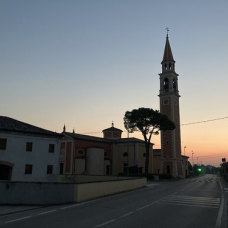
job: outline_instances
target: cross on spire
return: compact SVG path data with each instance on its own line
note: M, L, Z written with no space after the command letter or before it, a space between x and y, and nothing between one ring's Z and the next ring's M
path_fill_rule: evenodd
M168 38L168 34L170 30L167 26L165 29L167 32L167 36Z

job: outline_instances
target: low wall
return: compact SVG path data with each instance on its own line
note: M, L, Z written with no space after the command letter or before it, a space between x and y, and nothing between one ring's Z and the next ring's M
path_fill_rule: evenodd
M118 193L122 192L129 191L140 188L146 186L147 182L147 178L140 178L136 179L123 180L109 181L104 182L84 183L78 184L76 185L75 194L75 202L80 202L100 197Z
M74 201L75 184L62 183L36 182L18 182L0 181L0 204L13 204L36 205L48 205L52 204L71 203Z
M135 189L140 188L145 186L147 182L146 178L136 178L138 179L118 180L93 182L89 183L58 183L36 182L20 182L0 181L0 204L11 204L38 205L45 205L58 204L80 202L104 196L118 193Z
M100 175L59 175L58 180L59 182L66 183L81 183L96 182L109 181L118 180L135 179L135 177L124 177L114 176L110 176L104 175L106 176Z

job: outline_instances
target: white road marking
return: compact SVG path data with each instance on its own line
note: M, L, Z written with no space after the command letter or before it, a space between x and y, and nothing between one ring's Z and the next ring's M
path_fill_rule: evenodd
M189 204L177 202L167 202L167 204L177 205L184 206L191 206L196 207L207 208L211 208L218 209L219 207L218 206L206 205L193 204Z
M161 203L177 205L202 207L215 208L219 208L220 204L220 198L199 197L195 197L182 195L178 196L179 195L172 195L172 196L164 198L165 199L161 200Z
M222 186L220 179L219 178L220 189L221 187L222 196L219 210L216 221L216 226L214 227L219 228L221 227L222 216L223 214L224 202L224 194Z
M96 228L101 227L114 222L120 219L125 218L135 213L136 212L144 209L151 206L156 203L162 200L168 196L164 197L158 200L154 201L151 203L138 208L133 211L128 212L123 215L107 221L103 223L99 224L93 227Z
M23 220L26 219L33 217L31 216L27 216L25 217L24 217L12 220L6 221L5 224L10 223L17 221Z
M64 210L69 208L78 207L89 203L92 201L87 202L79 203L67 206L61 208L59 209Z
M151 187L159 185L160 184L154 183L146 185L146 187Z
M125 214L118 217L119 219L122 218L132 215L134 212L132 211L130 212L129 212Z
M94 226L94 228L96 228L101 227L114 222L116 221L116 219L113 219L109 220L101 224Z
M57 211L56 209L54 210L52 210L39 213L36 215L42 215L50 213Z

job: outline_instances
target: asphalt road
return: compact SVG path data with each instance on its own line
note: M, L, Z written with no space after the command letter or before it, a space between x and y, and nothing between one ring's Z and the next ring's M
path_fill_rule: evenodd
M187 227L196 228L209 228L220 227L222 219L222 213L224 209L224 204L222 187L218 177L213 175L205 175L205 176L178 181L161 182L151 183L145 188L134 191L107 197L79 204L63 205L41 208L33 210L0 217L0 227L33 228L50 228L54 227L69 228L81 228L88 227L92 228L105 227L117 228L126 227L139 228L144 227L163 228L183 228Z

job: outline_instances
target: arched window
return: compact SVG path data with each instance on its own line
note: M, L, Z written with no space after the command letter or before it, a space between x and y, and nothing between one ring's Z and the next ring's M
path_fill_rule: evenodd
M171 63L169 63L169 70L171 70Z
M163 84L163 86L164 90L168 91L169 89L169 79L167 78L165 78Z
M167 64L165 62L165 70L167 70Z
M173 89L176 90L177 88L177 84L175 79L173 79Z

